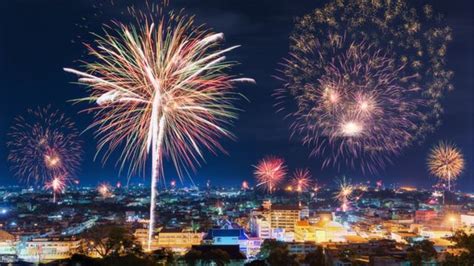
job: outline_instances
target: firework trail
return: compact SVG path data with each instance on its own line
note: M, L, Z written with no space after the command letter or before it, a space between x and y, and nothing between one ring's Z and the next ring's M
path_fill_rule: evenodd
M301 138L302 143L312 148L312 155L324 158L322 167L358 166L362 171L377 172L408 146L421 142L426 134L432 132L440 122L442 110L440 99L445 91L453 88L450 82L453 72L446 69L446 56L447 44L452 40L451 31L429 6L417 10L409 7L406 1L386 1L342 0L332 2L299 19L291 36L290 55L286 60L281 71L283 75L284 86L275 93L279 110L287 109L288 103L295 105L289 112L288 117L294 120L291 127L293 135Z
M15 122L8 134L7 148L9 149L8 160L15 175L23 180L27 183L33 182L37 184L39 183L50 182L56 178L67 179L75 175L81 162L82 153L81 142L79 139L79 134L73 122L61 113L53 110L49 106L44 108L28 109L26 116L19 116L15 118Z
M111 26L112 32L105 31L103 36L99 36L94 45L87 45L90 55L96 58L96 62L86 63L84 71L66 68L65 71L79 75L79 82L91 88L91 96L79 101L96 102L97 106L88 109L96 114L96 121L90 126L97 128L98 150L103 152L105 161L114 150L121 148L122 152L118 163L121 170L129 162L129 175L139 170L143 173L146 161L151 156L152 168L150 218L148 241L149 250L155 226L156 191L158 179L163 177L163 157L169 158L174 165L180 177L190 169L194 171L203 159L205 149L214 153L224 150L218 141L220 136L233 137L226 127L235 119L237 110L231 103L241 96L231 90L237 82L254 82L250 79L234 77L225 73L236 63L227 61L224 54L238 47L234 46L224 49L220 49L223 38L223 33L214 33L194 24L193 19L180 13L166 13L160 8L156 7L147 12L141 12L131 8L130 12L136 18L138 26L116 22Z
M45 183L44 188L52 190L53 196L53 203L57 202L56 201L56 198L58 193L62 193L65 190L68 180L65 176L55 176L50 180Z
M287 169L285 163L283 159L278 157L269 156L259 161L255 168L254 174L257 180L257 184L256 187L263 186L268 193L272 193L285 177L287 173Z
M428 156L427 161L428 168L431 174L439 178L440 179L448 182L448 191L451 191L451 181L457 180L457 178L463 171L465 162L464 161L463 155L459 149L453 144L443 141L434 146L431 150Z

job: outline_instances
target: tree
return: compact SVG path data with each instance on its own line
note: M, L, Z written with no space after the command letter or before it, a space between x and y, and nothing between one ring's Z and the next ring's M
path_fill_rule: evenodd
M323 248L320 246L318 246L316 250L307 254L305 257L303 261L304 263L309 265L310 266L324 266L326 265L325 261L325 257L323 252Z
M436 258L437 254L436 250L434 249L433 242L427 240L423 240L414 244L414 245L407 250L408 252L408 258L411 262L413 266L422 266L424 262L428 262L435 258Z
M454 248L458 248L461 254L458 255L447 254L446 259L443 263L443 265L474 265L474 234L467 234L463 231L458 231L449 239L455 243Z
M266 259L272 251L278 248L282 248L286 249L287 247L286 243L273 239L265 239L261 246L258 256L260 258Z
M253 260L253 261L246 263L245 266L267 266L266 262L263 260Z
M173 265L175 261L174 253L171 250L162 248L164 249L158 249L152 252L151 256L155 262L163 263L166 265Z
M270 266L278 266L282 265L291 266L297 266L299 265L296 260L296 256L292 255L290 255L287 247L277 247L271 251L266 261L267 261Z
M230 255L225 251L221 249L212 249L208 251L203 253L202 254L202 260L203 264L210 264L213 262L218 266L223 266L229 263L230 263Z
M134 236L125 228L113 225L98 227L99 226L94 227L83 235L85 240L86 238L88 249L84 253L96 252L99 256L103 258L111 256L122 256L130 254L141 256L144 254L140 244L136 241Z
M197 250L191 249L184 255L184 258L183 258L187 265L193 266L197 264L197 263L202 257L202 252Z

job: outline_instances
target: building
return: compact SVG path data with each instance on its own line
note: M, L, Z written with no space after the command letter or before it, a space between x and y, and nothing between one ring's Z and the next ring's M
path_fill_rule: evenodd
M471 213L467 214L462 214L460 215L460 219L461 223L463 226L474 227L474 213Z
M437 217L438 215L436 211L432 210L417 210L415 213L415 222L418 223L423 223L431 221Z
M140 229L136 229L134 233L134 236L139 243L143 246L141 247L147 247L148 245L148 229L144 228L138 228ZM151 250L155 250L159 248L158 243L158 238L156 233L155 233L153 239L152 237Z
M178 229L172 228L174 229L163 229L159 232L157 244L156 243L157 248L167 248L172 250L175 252L182 253L190 249L194 245L199 245L203 239L205 233L199 232L187 231L182 229Z
M312 241L316 242L317 241L316 236L316 232L318 228L313 224L311 224L306 220L301 220L303 221L298 221L295 226L295 241L297 242Z
M271 226L270 221L267 216L261 215L255 215L250 218L250 231L252 235L261 239L267 239L271 238Z
M248 250L247 250L249 242L249 238L243 229L210 229L203 239L202 243L209 245L236 245L240 247L240 251L244 254L248 254Z
M317 247L316 243L312 241L306 241L304 242L291 242L287 243L289 252L289 254L303 257L308 253L316 251Z
M7 232L2 230L0 230L0 263L5 263L12 262L16 261L17 253L16 249L17 245L18 242L17 242L15 237Z
M301 216L301 212L302 208L298 206L278 205L272 205L270 211L271 227L273 229L277 228L282 229L286 232L294 232L295 230L296 223L300 220Z
M70 257L74 254L78 252L81 246L81 240L73 238L38 238L30 240L20 244L19 243L18 258L27 262L36 263L46 263L57 260L66 259Z

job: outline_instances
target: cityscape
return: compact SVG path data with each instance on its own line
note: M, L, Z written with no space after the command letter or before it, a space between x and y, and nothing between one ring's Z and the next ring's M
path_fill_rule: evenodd
M8 0L0 3L0 75L2 94L0 108L0 265L156 265L277 266L281 265L326 266L373 266L474 265L474 176L472 171L474 146L473 71L474 9L470 1L352 0L297 1L277 0L73 0Z

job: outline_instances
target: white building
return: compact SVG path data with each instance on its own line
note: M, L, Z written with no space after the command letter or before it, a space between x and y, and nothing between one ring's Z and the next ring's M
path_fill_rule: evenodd
M74 254L78 252L81 245L81 241L74 238L37 238L18 245L18 258L27 262L36 263L45 263L50 262L55 260L66 259L70 257Z

